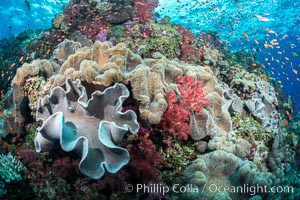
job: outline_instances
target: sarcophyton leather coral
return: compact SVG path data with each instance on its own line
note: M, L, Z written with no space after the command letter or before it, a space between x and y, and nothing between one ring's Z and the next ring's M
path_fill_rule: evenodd
M39 101L39 105L36 114L36 119L44 121L42 126L37 129L37 133L35 139L35 144L37 152L45 152L61 146L64 151L71 151L73 150L81 156L79 168L82 173L94 179L100 178L104 175L105 169L111 173L116 173L120 168L128 163L130 157L127 150L117 146L121 141L125 133L129 131L134 134L137 133L139 127L136 114L132 111L121 112L122 107L122 103L129 95L128 89L122 84L115 84L114 86L106 88L103 92L97 90L91 94L91 99L88 98L88 91L92 88L84 87L79 79L72 81L69 77L66 80L66 91L61 87L56 87L51 90L51 93Z

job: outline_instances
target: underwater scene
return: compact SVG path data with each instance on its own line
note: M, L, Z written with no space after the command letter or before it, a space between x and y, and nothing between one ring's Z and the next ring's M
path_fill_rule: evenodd
M71 200L75 199L98 200L253 200L300 200L300 1L296 0L67 0L2 0L0 9L0 199Z

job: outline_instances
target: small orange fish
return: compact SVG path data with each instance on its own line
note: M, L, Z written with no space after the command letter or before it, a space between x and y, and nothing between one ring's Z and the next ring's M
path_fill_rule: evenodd
M52 49L48 49L45 54L49 54L51 50Z
M23 58L23 56L21 56L19 60L19 62L22 62Z
M293 68L293 72L296 74L298 74L298 71L294 69Z
M244 32L242 33L245 38L249 41L249 37L247 33Z
M146 5L145 4L139 1L136 1L135 4L142 6Z
M288 125L289 121L288 123L288 120L282 120L282 124L287 125Z
M146 32L142 32L142 36L143 38L147 38L148 37Z
M255 14L256 17L261 21L267 22L271 20L258 14Z

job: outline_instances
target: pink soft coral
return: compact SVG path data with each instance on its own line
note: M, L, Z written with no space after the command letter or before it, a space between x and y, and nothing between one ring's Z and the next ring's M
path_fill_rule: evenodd
M209 101L205 96L204 92L201 88L202 84L202 82L198 81L199 82L195 82L193 77L191 76L178 76L177 79L178 84L179 82L178 88L180 92L180 101L179 103L183 108L187 110L194 111L195 113L199 113L201 112L203 107L207 105Z
M191 112L200 113L203 107L209 104L209 100L205 96L204 92L201 88L203 82L195 82L193 76L179 76L177 79L178 84L178 88L180 92L180 97L178 101L176 94L172 91L167 92L167 99L168 107L166 111L163 116L160 126L164 130L169 133L174 134L178 139L183 140L187 140L190 133L189 122L189 116Z

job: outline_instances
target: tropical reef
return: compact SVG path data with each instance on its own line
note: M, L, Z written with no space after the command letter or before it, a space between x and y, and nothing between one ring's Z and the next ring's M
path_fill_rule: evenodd
M291 98L283 95L282 86L274 81L271 75L258 68L249 68L248 55L242 52L237 56L230 53L226 44L213 32L197 35L181 25L172 25L167 17L157 21L152 11L158 4L157 0L107 1L83 0L71 2L53 19L51 28L40 32L25 31L13 39L0 41L0 49L8 48L0 52L5 62L1 63L2 76L0 110L0 197L4 199L208 199L300 199L299 183L300 147L299 137L300 119L294 112L295 104ZM267 191L242 191L235 188L254 188L262 185ZM281 188L288 185L289 191L268 192L273 187ZM258 65L258 61L250 60Z

